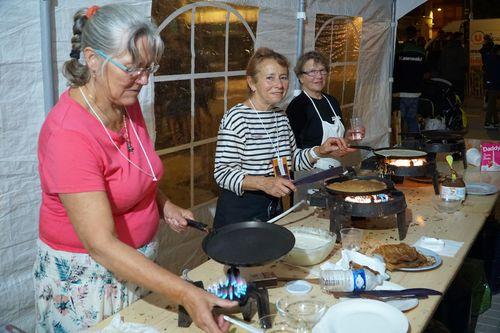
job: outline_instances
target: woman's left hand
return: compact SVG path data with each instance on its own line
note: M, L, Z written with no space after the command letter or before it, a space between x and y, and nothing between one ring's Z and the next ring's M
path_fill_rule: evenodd
M193 219L193 214L191 211L182 208L174 204L170 201L166 201L163 210L164 218L167 223L171 228L173 230L177 232L185 232L187 229L187 223L186 219Z
M329 157L327 156L336 157L340 157L356 150L349 147L347 143L343 138L330 137L320 146L314 149L317 149L316 153L321 157Z

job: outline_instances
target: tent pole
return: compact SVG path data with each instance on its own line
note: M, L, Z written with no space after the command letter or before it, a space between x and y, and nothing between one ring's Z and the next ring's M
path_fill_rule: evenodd
M304 22L306 18L305 7L305 0L298 0L297 23L297 39L296 37L297 42L296 47L296 59L295 63L297 62L298 58L302 55L303 49ZM295 76L295 85L294 96L299 95L301 91L299 79Z
M397 17L396 19L397 12L397 8L396 8L398 0L392 0L391 13L391 31L390 42L391 44L389 62L390 60L389 67L389 116L388 127L391 132L392 128L392 88L394 79L393 76L393 72L395 56L396 41L397 31Z
M52 55L53 57L52 46L52 22L51 18L52 2L51 0L40 0L40 13L41 35L41 47L42 73L44 97L44 108L46 116L52 107L53 107L55 99L54 93L53 66Z

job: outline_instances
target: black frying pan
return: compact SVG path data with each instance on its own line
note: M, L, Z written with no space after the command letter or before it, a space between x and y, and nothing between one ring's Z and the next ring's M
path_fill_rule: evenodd
M351 148L359 149L371 151L375 155L382 158L387 159L406 159L425 158L428 154L425 152L420 150L400 148L381 148L375 149L369 146L351 145ZM413 154L410 153L413 152Z
M238 266L260 266L278 260L289 252L293 247L295 243L295 238L292 232L282 226L264 222L258 222L254 221L237 223L225 226L211 232L204 223L188 220L188 225L190 226L209 233L203 240L202 245L203 250L210 258L222 264Z
M384 193L390 190L394 189L394 182L388 179L371 176L357 176L355 177L340 177L329 180L325 182L325 187L328 192L332 194L340 194L346 196L351 196L368 195ZM328 187L329 184L341 182L349 180L354 180L352 179L369 180L373 179L382 182L386 184L386 189L381 190L377 191L363 192L351 192L336 190L332 189Z

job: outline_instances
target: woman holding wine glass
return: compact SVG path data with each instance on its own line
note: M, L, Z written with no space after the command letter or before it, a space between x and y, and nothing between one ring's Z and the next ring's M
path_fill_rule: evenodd
M351 119L351 128L346 131L343 122L342 115L339 104L333 96L326 94L322 92L326 84L326 79L328 74L327 63L326 59L318 51L310 51L300 57L295 68L295 72L301 84L302 92L292 100L286 111L299 148L303 149L315 146L320 145L329 137L344 137L349 140L354 141L360 140L364 137L365 131L361 123L361 119L356 117ZM340 166L340 162L334 158L329 157L322 158L316 163L315 168L324 169Z

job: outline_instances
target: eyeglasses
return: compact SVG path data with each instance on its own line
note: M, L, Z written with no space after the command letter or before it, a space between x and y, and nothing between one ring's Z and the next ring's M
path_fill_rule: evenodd
M322 69L320 70L316 70L304 71L301 73L311 77L321 76L325 76L329 73L328 72L326 69Z
M136 78L146 73L150 75L154 73L159 69L159 65L154 63L152 63L149 67L143 68L132 67L128 67L124 65L113 59L101 50L95 48L94 52L125 72L131 77Z

